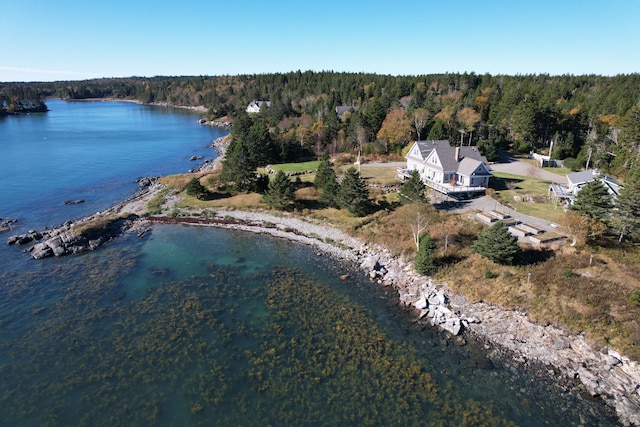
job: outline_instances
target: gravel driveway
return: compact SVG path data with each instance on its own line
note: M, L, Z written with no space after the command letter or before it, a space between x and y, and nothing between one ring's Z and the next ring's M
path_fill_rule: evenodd
M533 166L530 164L519 160L506 154L503 158L501 163L496 163L489 166L494 171L542 179L545 180L560 184L566 184L567 182L566 176L560 175L552 172L553 168L547 168L545 169Z

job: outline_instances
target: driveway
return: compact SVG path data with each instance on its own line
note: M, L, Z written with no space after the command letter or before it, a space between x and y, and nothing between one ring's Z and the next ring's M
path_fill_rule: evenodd
M490 168L494 171L507 173L540 179L559 184L567 184L566 176L560 175L552 172L553 168L540 168L519 160L504 153L501 153L501 162L490 165Z

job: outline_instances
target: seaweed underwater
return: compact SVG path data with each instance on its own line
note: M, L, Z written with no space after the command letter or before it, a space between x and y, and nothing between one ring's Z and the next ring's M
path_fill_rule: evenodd
M456 347L437 347L445 338L428 330L404 336L389 333L377 319L375 309L361 304L357 296L372 292L364 285L349 281L332 286L302 270L281 265L246 274L244 257L237 257L237 264L206 259L197 271L202 273L178 280L169 267L147 270L149 285L141 298L127 299L124 278L145 267L135 249L124 250L116 245L99 253L47 265L56 275L35 272L13 287L12 300L32 301L0 314L0 377L4 379L0 391L1 425L261 425L336 425L352 422L364 425L514 425L541 408L526 395L503 407L491 399L477 399L464 393L466 370L451 367L457 378L443 372L441 360L450 359L455 366L464 358ZM522 414L511 413L510 405L524 408Z

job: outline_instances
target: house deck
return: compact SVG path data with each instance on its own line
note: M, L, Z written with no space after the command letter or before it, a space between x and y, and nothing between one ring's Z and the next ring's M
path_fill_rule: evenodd
M475 195L483 193L486 191L486 187L476 187L456 185L446 184L441 184L430 180L426 180L425 185L441 193L452 197L466 195ZM404 180L410 178L411 175L409 170L398 168L397 171L397 175L400 180Z
M569 192L566 188L560 185L556 184L551 184L549 190L553 193L555 197L562 198L573 198L573 193Z
M479 187L463 186L447 184L441 184L428 180L425 183L427 186L443 194L452 196L459 195L466 195L464 194L473 195L480 194L486 191L486 187Z

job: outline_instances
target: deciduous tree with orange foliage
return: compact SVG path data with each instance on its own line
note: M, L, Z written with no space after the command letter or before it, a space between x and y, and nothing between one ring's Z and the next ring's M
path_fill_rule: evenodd
M376 137L385 143L385 151L390 151L390 147L392 148L402 147L408 143L411 139L411 120L404 109L397 108L395 109L391 109L384 120L381 128Z

